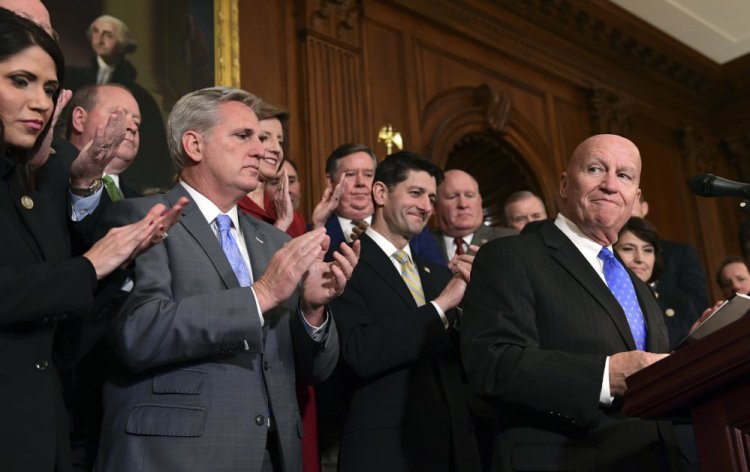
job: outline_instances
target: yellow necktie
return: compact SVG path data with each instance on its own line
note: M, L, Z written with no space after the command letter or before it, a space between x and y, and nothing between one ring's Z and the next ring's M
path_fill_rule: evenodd
M401 275L418 306L421 306L425 304L425 299L419 276L414 265L405 251L398 250L391 255L401 264Z

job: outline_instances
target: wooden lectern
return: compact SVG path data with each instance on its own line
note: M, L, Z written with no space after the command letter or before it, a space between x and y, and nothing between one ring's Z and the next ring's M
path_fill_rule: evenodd
M686 346L663 360L627 378L628 389L624 401L623 412L629 415L645 418L665 418L692 415L701 468L705 471L750 471L750 317L745 317L693 344Z

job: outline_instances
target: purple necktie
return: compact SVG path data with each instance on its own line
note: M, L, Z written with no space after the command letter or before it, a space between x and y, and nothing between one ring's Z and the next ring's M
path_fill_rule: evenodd
M239 282L240 286L245 287L252 285L252 277L242 256L237 243L230 230L232 223L231 219L228 215L220 214L215 219L218 228L219 238L219 243L227 257L230 264Z
M603 247L597 257L604 262L603 269L606 282L609 288L625 312L628 323L635 342L636 349L646 351L646 328L643 314L638 301L632 281L625 269L608 248Z

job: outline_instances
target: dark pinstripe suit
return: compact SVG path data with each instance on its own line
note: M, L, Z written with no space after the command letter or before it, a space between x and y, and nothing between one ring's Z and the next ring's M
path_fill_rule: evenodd
M671 427L666 423L627 418L617 413L617 405L604 409L598 402L607 355L636 349L623 311L603 281L569 239L549 220L538 231L515 238L502 238L489 242L480 249L474 264L471 281L464 300L461 339L464 366L474 388L494 398L497 422L494 458L496 470L657 470L663 457L658 451L665 439L671 453L676 450ZM669 346L662 314L648 287L631 274L648 328L648 351L665 352Z

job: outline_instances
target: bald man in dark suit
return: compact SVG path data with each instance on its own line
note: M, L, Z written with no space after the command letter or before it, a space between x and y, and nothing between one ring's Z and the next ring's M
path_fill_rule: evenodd
M633 143L616 135L595 135L579 145L560 181L561 210L556 220L542 223L538 230L515 238L498 239L483 246L477 254L464 303L461 331L462 360L473 388L492 399L496 410L496 425L494 465L496 470L679 470L679 452L670 423L624 417L619 411L620 400L627 390L626 377L666 356L670 346L662 314L648 287L613 257L610 249L640 194L641 156Z

